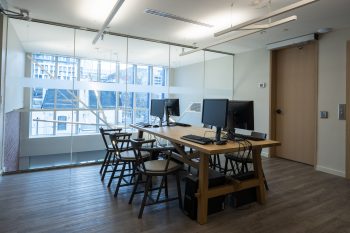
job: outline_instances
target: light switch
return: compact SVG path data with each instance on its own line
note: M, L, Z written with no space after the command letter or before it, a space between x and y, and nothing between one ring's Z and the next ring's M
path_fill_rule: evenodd
M346 105L344 104L339 104L338 107L338 119L341 120L346 120Z
M327 119L328 117L328 111L320 111L320 118L323 119Z

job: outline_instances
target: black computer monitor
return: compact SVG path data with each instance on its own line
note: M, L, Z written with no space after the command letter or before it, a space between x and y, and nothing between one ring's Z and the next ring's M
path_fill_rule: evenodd
M172 116L180 116L179 103L179 99L165 99L165 106L166 122L169 127L169 117Z
M235 130L236 128L249 130L254 130L254 103L253 101L249 101L231 100L228 105L227 118L226 130L228 131L228 136L233 139L234 137Z
M164 115L165 100L163 99L151 99L151 106L150 115L153 116L160 118L160 126L162 126L162 123Z
M215 139L217 144L221 144L224 143L220 140L221 128L222 128L226 127L227 119L228 99L203 99L202 118L202 123L206 125L216 126L216 137Z

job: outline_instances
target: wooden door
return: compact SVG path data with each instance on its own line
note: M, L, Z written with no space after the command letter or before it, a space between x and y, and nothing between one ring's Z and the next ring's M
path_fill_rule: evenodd
M272 107L272 113L274 121L275 133L274 131L275 139L281 142L281 146L276 149L275 155L284 158L312 165L315 165L316 139L316 131L317 109L316 105L317 63L317 43L310 43L305 45L281 49L273 52L272 57L272 80L275 91Z

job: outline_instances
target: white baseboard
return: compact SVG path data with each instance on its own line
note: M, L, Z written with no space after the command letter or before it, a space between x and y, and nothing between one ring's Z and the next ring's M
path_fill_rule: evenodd
M345 178L346 176L345 171L340 171L333 169L318 165L314 168L318 171L319 171L331 174L338 176L343 177Z

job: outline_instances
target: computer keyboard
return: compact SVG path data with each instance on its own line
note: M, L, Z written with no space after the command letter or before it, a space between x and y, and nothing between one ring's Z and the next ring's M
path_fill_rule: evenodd
M144 122L139 122L134 124L137 126L147 128L147 127L151 127L152 125L148 123Z
M203 145L213 143L213 140L209 138L204 137L190 134L191 135L185 135L180 138L182 139L193 142L198 143Z
M258 141L265 140L264 138L255 137L250 135L241 134L237 133L234 134L235 138L241 139L245 139L254 141Z
M176 126L189 127L192 125L184 123L176 122L175 123Z

